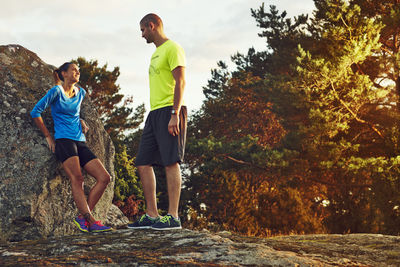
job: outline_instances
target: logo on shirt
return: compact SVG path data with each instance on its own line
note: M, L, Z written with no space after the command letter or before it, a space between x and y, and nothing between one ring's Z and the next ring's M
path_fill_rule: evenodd
M149 70L149 75L153 75L160 74L160 70L155 67L152 65L150 65Z

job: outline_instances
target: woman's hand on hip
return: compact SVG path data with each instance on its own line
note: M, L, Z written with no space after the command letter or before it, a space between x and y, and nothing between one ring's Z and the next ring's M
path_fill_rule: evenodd
M89 128L85 122L85 121L81 119L80 121L81 121L82 128L82 132L85 134L88 132Z
M49 148L52 152L53 154L55 151L55 142L53 138L54 137L49 136L45 138L47 139L46 140L48 144Z

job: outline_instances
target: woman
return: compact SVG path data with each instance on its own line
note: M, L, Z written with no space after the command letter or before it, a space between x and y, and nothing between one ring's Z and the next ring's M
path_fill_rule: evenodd
M84 89L76 86L80 76L79 67L75 64L68 62L63 64L60 68L54 71L54 76L57 85L49 90L45 96L40 100L32 110L31 115L38 127L44 135L50 149L62 163L63 167L71 182L72 194L80 214L74 221L81 231L86 232L101 232L113 230L111 228L103 225L92 216L91 212L102 195L110 181L110 176L100 161L86 145L86 141L85 134L89 129L83 120L80 119L80 107L83 99L86 93ZM44 124L41 114L50 104L54 123L55 135L54 133L55 141ZM87 201L84 193L83 186L84 179L81 171L81 167L98 181L90 191Z

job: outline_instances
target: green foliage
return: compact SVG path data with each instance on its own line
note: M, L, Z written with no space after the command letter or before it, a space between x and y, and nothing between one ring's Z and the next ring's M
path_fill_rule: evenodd
M138 199L143 199L143 194L140 188L140 184L136 175L136 168L134 165L134 159L127 154L125 145L119 150L122 152L116 153L114 165L116 177L114 193L114 202L119 200L124 201L128 196L135 195Z
M189 217L186 225L197 228L206 227L219 230L226 229L249 235L267 236L275 234L329 232L334 233L367 232L400 234L400 51L400 7L392 1L352 0L314 0L316 8L313 18L303 15L291 19L271 5L267 12L264 5L251 12L261 30L260 37L266 40L266 51L256 51L251 47L245 55L238 53L231 57L237 68L230 72L224 62L218 62L218 68L211 71L211 78L203 89L206 99L201 108L190 118L185 163L181 211ZM141 131L124 131L136 129L143 119L144 107L140 106L132 116L132 109L117 105L122 99L116 82L120 70L106 71L107 66L99 67L96 61L88 62L78 59L87 89L101 107L101 114L117 147L115 200L126 213L134 216L143 210L144 204L131 156L136 154ZM163 170L156 170L161 210L167 209L167 195Z
M390 91L387 87L377 86L370 76L361 71L360 66L381 49L380 34L383 26L378 20L363 17L359 6L339 1L324 1L323 12L319 13L319 23L322 27L318 31L325 48L324 53L306 52L300 45L297 68L298 78L294 80L293 86L301 89L306 98L309 109L309 122L303 127L302 132L311 139L305 139L308 154L313 156L308 160L318 163L316 170L328 176L327 182L334 181L337 185L336 189L329 188L328 195L330 215L325 220L332 232L343 232L382 231L387 232L400 231L383 227L380 218L382 209L376 210L382 200L376 197L380 186L385 186L385 180L392 176L385 162L393 162L393 157L396 153L393 148L385 145L393 140L393 132L391 128L395 127L395 120L385 122L386 128L374 108L380 105L384 106ZM381 110L386 116L391 117L391 111Z
M263 92L264 85L258 77L240 70L229 75L212 75L217 81L209 82L210 89L204 92L218 91L218 97L210 97L204 103L202 110L193 116L191 122L191 134L188 139L187 150L187 163L189 171L185 179L185 186L189 193L190 198L186 200L193 213L188 223L194 225L199 224L193 214L202 220L206 217L211 225L217 225L221 228L237 231L249 235L267 235L286 232L308 233L322 230L321 220L308 215L318 213L318 206L313 200L314 194L311 199L294 187L287 189L283 186L301 183L294 177L283 177L290 167L287 158L298 156L297 151L290 151L284 148L280 148L280 142L285 133L276 115L270 111L274 108L265 99ZM268 204L288 210L286 214L276 208L270 209L264 208ZM299 201L302 208L288 207ZM224 73L224 65L221 71L212 71L215 73ZM293 217L297 217L297 223L293 224ZM272 221L265 218L274 218ZM275 216L279 213L280 217Z
M348 232L376 232L398 234L400 217L399 111L393 103L398 102L400 83L398 67L398 46L393 46L393 40L399 37L400 8L389 1L359 1L315 0L316 9L313 18L301 15L291 20L273 6L266 13L264 5L251 13L262 30L261 36L267 40L266 51L258 52L251 48L246 55L237 54L232 57L238 68L230 73L221 61L217 70L212 70L212 76L204 90L206 100L201 109L191 119L187 150L189 170L185 184L192 197L185 202L193 214L189 222L193 225L216 224L224 228L252 235L267 235L275 233Z
M295 232L300 233L311 233L322 229L321 221L313 216L316 211L313 201L307 200L307 196L294 187L300 182L295 179L287 179L282 176L289 168L288 162L284 160L293 152L287 151L281 151L264 148L257 144L258 139L248 136L232 142L223 137L219 139L209 136L209 137L190 142L187 148L188 154L195 158L196 162L189 161L191 172L188 176L185 185L192 196L190 206L196 211L196 215L200 218L207 218L212 224L216 224L225 229L236 231L245 234L267 236L271 234ZM198 224L192 216L188 223Z

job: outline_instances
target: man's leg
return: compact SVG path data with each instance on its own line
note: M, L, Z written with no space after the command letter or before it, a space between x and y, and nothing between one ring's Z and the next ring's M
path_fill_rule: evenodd
M150 216L154 218L159 216L157 208L156 197L156 181L154 171L151 165L144 165L140 166L137 166L139 173L139 174L143 188L143 190L146 202L146 213Z
M168 213L175 217L176 218L178 218L178 211L181 189L181 185L182 181L181 176L181 172L180 167L178 163L176 163L165 167L167 183L168 194L169 202L169 208Z

